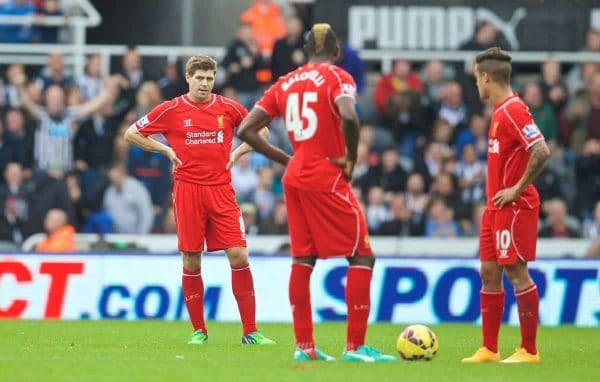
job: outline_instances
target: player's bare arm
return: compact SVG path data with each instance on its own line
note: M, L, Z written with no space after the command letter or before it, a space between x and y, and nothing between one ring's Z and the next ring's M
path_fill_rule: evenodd
M120 81L118 76L109 76L104 81L104 85L101 91L98 95L87 102L80 105L74 106L76 114L82 119L87 117L103 107L105 105L114 100L118 94L119 82Z
M274 146L258 132L265 126L267 126L271 119L265 111L255 106L242 122L238 130L237 135L241 140L247 143L256 151L279 163L286 165L290 158L290 156L282 150Z
M544 140L540 140L531 147L531 155L524 176L513 186L499 191L493 198L493 203L497 206L501 208L515 200L529 184L533 182L541 172L550 156L550 151Z
M150 137L145 137L139 133L134 123L125 131L124 136L126 141L143 149L147 151L157 152L161 153L167 157L175 168L183 163L181 161L177 156L172 148L159 142L154 139Z
M25 87L27 80L26 75L21 73L13 76L8 79L10 83L14 85L17 90L22 103L24 107L27 111L33 118L39 118L40 108L36 103L32 101Z
M359 121L355 109L355 102L353 98L349 97L341 97L336 101L342 120L342 131L345 139L346 147L346 156L341 158L330 158L330 160L342 168L347 178L351 179L354 166L356 162L357 154L357 149L359 137Z
M245 142L241 143L235 150L231 152L229 160L226 166L226 169L229 170L238 159L245 155L249 153L253 150L252 146ZM259 130L259 135L263 137L265 140L269 138L270 133L266 125L263 129Z

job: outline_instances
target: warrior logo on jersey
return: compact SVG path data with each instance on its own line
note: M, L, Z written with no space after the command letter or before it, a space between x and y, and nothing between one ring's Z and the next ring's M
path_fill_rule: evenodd
M533 138L540 134L540 130L538 128L535 124L528 124L522 128L522 131L526 138L529 139Z
M190 119L184 119L183 121L184 127L188 127L192 126L192 120Z
M217 116L217 120L218 128L222 129L224 127L223 125L224 115L222 114Z

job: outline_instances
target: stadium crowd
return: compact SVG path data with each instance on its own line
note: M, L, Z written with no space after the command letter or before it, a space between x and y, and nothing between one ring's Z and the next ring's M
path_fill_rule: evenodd
M88 56L84 75L76 79L67 72L61 52L50 52L46 66L38 72L16 63L5 68L0 91L0 174L4 175L0 191L0 239L20 243L31 234L73 227L78 232L175 233L170 198L171 176L168 158L130 146L123 138L123 130L161 102L187 92L181 62L168 62L158 77L147 71L134 47L122 57L121 67L109 76L103 76L100 55ZM362 126L353 184L373 235L447 237L476 236L484 207L488 121L493 110L479 102L472 64L460 65L433 60L426 62L395 61L389 74L368 70L357 51L344 42L339 64L355 78L360 96L358 105ZM535 183L542 199L540 237L600 239L600 67L592 62L567 67L549 58L536 70L516 73L514 86L522 96L553 152L550 163ZM302 37L310 18L302 7L286 17L275 2L259 0L240 16L240 25L222 60L217 91L251 107L270 83L305 62ZM283 168L254 153L239 160L232 169L233 180L248 234L287 234L286 213L281 184ZM492 25L484 22L461 48L467 50L481 50L499 44L498 33ZM283 121L273 122L270 139L290 150ZM600 31L589 29L583 49L600 53ZM0 28L0 41L17 43L21 29ZM15 0L11 4L36 7L33 1ZM28 42L46 38L31 30ZM47 0L39 3L47 8L57 1ZM0 5L0 14L9 12Z

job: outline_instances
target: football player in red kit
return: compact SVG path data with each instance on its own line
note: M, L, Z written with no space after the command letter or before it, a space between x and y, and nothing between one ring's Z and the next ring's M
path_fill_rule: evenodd
M308 34L305 48L309 62L279 79L265 94L242 123L238 135L258 151L286 166L283 180L293 261L289 284L289 298L292 309L296 348L293 358L298 361L320 360L333 361L333 357L327 355L317 348L313 336L313 326L309 284L312 271L317 258L346 257L350 265L347 272L346 297L348 318L346 344L342 360L358 362L395 362L395 357L383 354L364 343L370 307L370 287L374 257L370 246L365 218L351 189L350 180L357 153L359 123L355 110L356 86L351 76L344 70L332 64L339 53L340 47L335 33L328 24L315 24ZM283 116L294 151L291 158L281 150L271 145L259 135L260 128L277 116Z
M242 344L274 344L257 330L255 319L255 298L252 274L250 270L244 225L231 182L230 167L233 161L251 150L248 145L242 145L231 153L234 130L246 115L248 110L234 100L212 93L217 67L216 61L210 57L199 55L189 59L186 65L186 80L189 86L188 93L160 104L130 127L125 134L126 140L146 150L160 152L169 158L174 166L173 173L174 181L172 199L178 238L178 248L182 255L183 264L182 285L186 305L194 330L188 344L203 344L208 340L208 334L204 319L204 288L201 273L201 255L206 245L208 251L225 250L231 266L232 288L240 313L243 329ZM164 145L149 136L161 133L170 145ZM269 132L264 127L260 133L265 135Z
M514 354L501 362L508 363L535 363L541 361L536 345L539 304L539 297L537 289L529 274L527 264L535 259L540 196L532 183L540 173L549 157L550 153L543 136L533 120L528 108L510 86L511 56L498 48L491 48L477 55L475 75L480 98L494 106L488 136L488 175L486 191L487 203L481 225L479 246L480 250L482 289L480 293L483 343L473 356L463 359L464 363L496 362L501 360L498 350L498 337L505 301L502 279L504 271L514 289L518 307L521 335L521 344Z

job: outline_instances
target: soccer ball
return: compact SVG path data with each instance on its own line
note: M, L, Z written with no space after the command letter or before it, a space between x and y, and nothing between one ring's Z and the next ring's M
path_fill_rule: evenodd
M439 344L436 336L433 331L426 326L422 325L411 325L404 330L397 339L396 347L402 359L411 361L420 360L425 360L429 361L433 359L438 350Z

